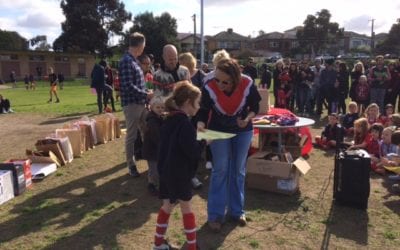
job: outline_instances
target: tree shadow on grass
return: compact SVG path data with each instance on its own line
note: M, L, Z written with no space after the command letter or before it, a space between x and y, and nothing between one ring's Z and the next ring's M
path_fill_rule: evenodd
M335 248L335 245L331 246L331 244L335 240L330 238L333 234L338 238L345 238L358 243L356 244L365 245L365 247L368 243L368 225L369 219L367 211L343 206L339 206L332 202L330 211L327 220L324 222L326 226L322 243L321 249L326 249Z
M35 196L16 206L11 212L16 216L12 219L0 224L0 242L5 242L56 225L62 232L54 231L54 235L47 236L55 242L44 249L92 249L100 246L105 249L110 249L118 246L117 235L140 227L150 219L150 212L158 209L158 203L153 199L149 199L145 189L146 178L133 178L127 175L120 176L113 179L108 177L114 173L125 168L127 164L123 163L101 172L81 178ZM69 234L70 229L82 223L87 224L78 231ZM98 181L105 181L102 185L96 185Z

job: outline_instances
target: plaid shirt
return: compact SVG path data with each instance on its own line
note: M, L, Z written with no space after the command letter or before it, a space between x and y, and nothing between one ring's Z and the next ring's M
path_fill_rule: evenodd
M146 102L147 94L146 89L144 83L144 78L143 73L137 61L131 54L127 52L122 58L119 63L119 71L120 87L121 107L126 106L133 103L138 104L143 104Z

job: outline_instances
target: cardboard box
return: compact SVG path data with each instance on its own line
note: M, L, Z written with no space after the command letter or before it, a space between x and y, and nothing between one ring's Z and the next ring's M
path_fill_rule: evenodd
M21 164L23 167L25 179L25 182L26 188L30 188L32 185L32 181L31 164L31 160L29 159L10 159L6 161L8 163L12 163Z
M12 176L12 172L10 171L4 170L0 170L0 205L4 203L13 198L14 198L14 190Z
M266 114L269 110L270 106L269 95L269 90L267 89L260 89L259 87L258 91L261 97L261 101L259 103L259 113L262 114Z
M3 170L12 171L13 181L14 191L14 195L17 196L21 194L25 191L26 188L24 171L23 166L22 164L12 163L0 163L0 170Z
M30 159L32 163L55 163L59 168L61 165L56 155L51 151L46 152L40 151L38 151L26 150L26 154L29 159Z
M247 162L247 187L262 190L286 194L293 194L297 192L299 188L299 183L300 175L306 174L311 168L305 159L301 157L297 158L293 163L289 163L281 161L277 161L265 160L264 157L269 153L265 151L261 151L256 153L250 157Z

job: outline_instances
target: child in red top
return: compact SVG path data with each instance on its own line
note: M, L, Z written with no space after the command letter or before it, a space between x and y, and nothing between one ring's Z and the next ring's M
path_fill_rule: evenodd
M354 100L357 104L359 108L360 112L363 112L368 104L370 97L370 87L368 83L367 78L365 75L361 75L359 78L358 82L355 86L354 91Z
M380 118L381 121L383 126L386 127L390 126L389 125L390 116L394 113L394 109L393 105L389 103L385 107L385 114L381 115Z
M375 103L371 103L366 109L364 114L368 121L369 125L371 125L375 123L379 123L383 124L381 120L380 119L379 106Z
M118 71L115 71L113 85L114 83L115 99L117 101L118 101L120 96L120 82L119 75Z
M366 118L358 118L354 123L354 144L348 148L349 150L354 149L362 148L365 149L367 148L367 144L370 139L371 135L368 133L369 127L369 126L368 122Z
M383 129L383 128L382 124L378 123L376 123L371 126L370 131L370 135L371 135L368 141L367 142L367 151L370 155L371 159L371 169L375 172L379 174L384 174L385 172L384 168L378 164L380 161L380 142Z
M279 108L283 108L288 109L289 107L289 102L291 95L291 88L289 84L289 81L291 81L291 79L288 72L287 71L283 71L280 75L279 78L281 81L277 94L277 107Z

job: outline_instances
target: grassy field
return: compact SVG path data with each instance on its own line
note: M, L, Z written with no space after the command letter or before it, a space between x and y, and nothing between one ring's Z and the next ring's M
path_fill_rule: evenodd
M136 179L128 176L124 156L124 138L101 145L97 145L95 149L88 151L41 182L34 183L33 187L20 196L0 206L0 249L150 249L153 239L155 222L160 203L157 198L147 193L147 163L141 160L138 164L141 177ZM389 192L390 183L387 178L375 175L371 175L371 194L367 211L332 205L332 190L333 152L327 152L316 149L310 153L308 160L312 168L301 180L301 193L291 196L280 195L246 188L246 211L250 221L247 227L238 227L232 223L224 224L222 232L218 234L209 231L206 225L207 197L210 172L203 168L199 169L199 178L205 184L203 189L194 192L193 205L199 230L198 239L201 249L399 249L400 243L400 200L398 195ZM0 93L11 100L15 114L0 115L0 160L23 156L25 148L32 147L34 142L65 123L85 115L94 116L97 112L96 99L83 79L72 82L66 82L64 90L59 90L61 103L47 104L48 96L48 82L40 83L36 91L26 91L21 83L17 89L0 90ZM181 247L185 242L180 213L177 208L171 217L167 234L169 241ZM312 134L319 134L326 121L325 116L311 127ZM121 109L118 102L116 115L123 121Z
M17 84L17 88L0 89L0 93L11 101L11 103L13 110L19 113L28 113L49 114L66 115L70 116L76 114L83 114L97 111L96 95L92 93L87 79L79 79L74 81L68 81L64 83L64 88L62 91L58 86L58 94L60 99L60 103L54 103L48 104L49 96L49 83L42 81L37 82L36 90L26 90L24 85L21 81ZM120 109L119 104L115 107Z

